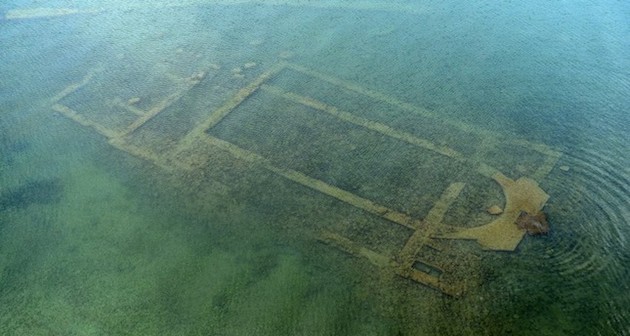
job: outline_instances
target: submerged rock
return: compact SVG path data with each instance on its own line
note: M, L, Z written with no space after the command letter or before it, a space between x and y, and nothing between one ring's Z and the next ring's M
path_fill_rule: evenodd
M492 215L498 215L502 213L503 213L503 209L497 205L494 205L486 209L487 213L491 214Z
M547 221L546 216L543 212L539 212L536 214L532 215L525 211L521 211L516 221L517 226L522 229L525 229L528 234L532 235L536 235L545 234L549 232L549 226Z

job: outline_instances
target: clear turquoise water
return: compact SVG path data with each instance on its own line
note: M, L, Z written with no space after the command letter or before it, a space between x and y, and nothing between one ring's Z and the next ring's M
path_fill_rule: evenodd
M499 3L491 2L292 2L248 1L240 4L197 0L171 7L156 1L131 5L108 1L73 4L51 1L45 8L73 8L82 11L73 15L37 16L21 10L44 7L38 2L13 1L0 5L0 171L0 333L4 335L592 335L628 335L630 297L626 280L629 274L630 135L630 6L620 1ZM410 233L375 216L220 150L208 149L195 170L173 172L111 146L103 136L52 110L55 95L93 71L93 80L60 101L104 125L125 125L113 99L142 98L136 107L147 110L179 87L181 79L206 70L205 78L170 107L136 131L128 141L158 155L171 152L192 128L247 84L282 59L430 111L431 120L303 74L284 71L268 83L296 92L444 145L494 166L512 178L531 175L542 158L503 139L517 139L544 144L561 153L558 163L538 183L551 196L545 208L552 230L546 237L525 237L515 252L483 252L473 244L467 245L480 260L470 271L475 283L462 298L452 298L319 242L318 233L326 229L357 237L380 254L395 255ZM264 92L255 93L207 133L268 158L275 165L298 171L421 219L448 184L459 178L468 184L444 219L456 225L487 222L484 206L502 201L500 190L461 163L381 136ZM483 132L469 133L452 125L463 125ZM31 18L10 18L17 13L31 14ZM196 162L189 152L181 160Z

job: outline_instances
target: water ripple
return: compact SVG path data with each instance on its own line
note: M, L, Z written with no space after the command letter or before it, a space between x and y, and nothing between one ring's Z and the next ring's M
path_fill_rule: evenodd
M629 275L630 263L629 241L630 233L630 175L626 156L617 154L623 151L615 145L602 149L599 145L580 148L564 155L562 164L567 166L570 170L554 176L553 197L557 197L550 207L550 219L555 225L556 232L550 236L551 243L545 257L552 270L562 277L566 286L564 294L576 299L581 296L583 291L591 291L602 299L606 303L608 311L607 320L600 322L615 330L623 330L630 322L630 315L626 308L628 287L626 283Z

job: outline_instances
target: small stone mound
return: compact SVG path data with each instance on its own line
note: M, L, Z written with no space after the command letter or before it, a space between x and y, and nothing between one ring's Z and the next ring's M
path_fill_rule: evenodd
M502 213L503 213L503 209L497 205L492 205L492 206L486 209L487 213L491 215L498 215Z

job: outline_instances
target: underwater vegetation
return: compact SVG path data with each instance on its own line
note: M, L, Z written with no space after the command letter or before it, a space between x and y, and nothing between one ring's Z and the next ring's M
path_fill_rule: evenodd
M47 179L32 181L30 181L22 185L6 191L0 190L0 211L3 211L9 208L26 208L33 204L51 204L59 201L63 193L63 185L59 178L53 178L51 179Z
M10 139L5 129L0 127L0 164L5 165L11 165L16 155L24 152L30 149L31 145L28 141L21 139Z

